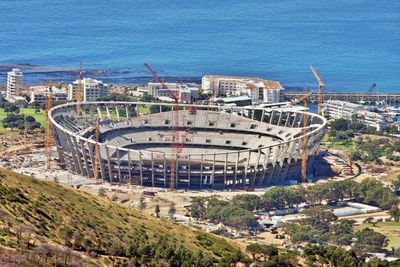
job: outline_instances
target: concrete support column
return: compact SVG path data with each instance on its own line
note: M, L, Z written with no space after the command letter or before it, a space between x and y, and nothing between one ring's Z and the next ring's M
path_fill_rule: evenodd
M118 161L117 165L118 163L118 178L120 184L122 182L121 169L120 153L120 150L118 149L116 149L117 163Z
M105 146L106 155L108 167L109 181L112 182L113 180L113 178L111 166L111 160L109 151L109 147L107 146Z
M140 180L140 185L143 186L143 169L142 171L143 167L142 154L140 150L138 151L139 157L139 164Z
M106 106L106 111L108 119L111 120L112 118L110 112L109 106L107 104Z
M120 115L118 105L115 105L116 117L117 115L117 121L120 121Z
M128 174L130 182L130 184L133 184L132 173L131 159L130 154L131 153L129 149L127 152L128 166Z
M154 188L155 184L155 180L154 167L154 154L155 153L151 152L151 168L152 168L151 172L152 178L151 176L152 180L152 185Z

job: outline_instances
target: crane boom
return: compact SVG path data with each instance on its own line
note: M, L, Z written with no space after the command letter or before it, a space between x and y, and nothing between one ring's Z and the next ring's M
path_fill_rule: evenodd
M310 67L310 68L314 76L318 82L318 114L322 116L323 116L323 110L322 112L323 106L322 108L323 100L323 94L325 86L325 85L323 81L320 77L315 70L311 64Z

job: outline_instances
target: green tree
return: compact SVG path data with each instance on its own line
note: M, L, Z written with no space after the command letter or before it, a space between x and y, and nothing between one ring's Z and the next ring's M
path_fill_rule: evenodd
M364 252L381 252L388 242L387 238L382 234L375 231L369 228L365 228L361 230L360 230L355 233L356 241L354 247L357 251Z
M160 217L160 208L159 204L156 204L155 207L155 213L156 217Z
M107 195L107 191L104 187L100 187L98 190L98 196L102 197L106 197Z
M174 219L174 218L176 211L175 203L170 203L170 204L169 208L168 213L170 217L170 219Z
M397 222L399 221L400 213L400 211L397 205L393 205L390 210L391 219L392 217L394 221Z
M145 198L144 196L140 196L139 201L139 208L142 212L147 206L146 201L145 202Z

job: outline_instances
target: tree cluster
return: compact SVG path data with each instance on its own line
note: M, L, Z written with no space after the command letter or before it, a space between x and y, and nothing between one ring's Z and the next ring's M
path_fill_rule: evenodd
M15 114L11 113L6 116L2 121L3 127L6 128L16 129L23 130L26 126L28 131L31 131L35 129L39 129L40 127L40 123L36 122L35 118L31 116L25 116L21 114Z
M290 223L285 226L285 232L290 235L292 242L325 243L333 244L341 246L348 246L352 245L357 252L381 252L387 244L387 238L383 235L371 229L367 228L354 232L353 226L355 222L351 220L337 220L337 217L331 212L325 210L322 206L310 208L305 210L304 213L307 217L299 222L301 223Z
M210 197L198 197L192 198L190 205L186 207L190 215L198 220L199 219L205 220L206 219L214 223L221 223L239 230L252 229L258 227L258 223L254 216L252 212L241 207L229 203L228 201L222 200L217 196L212 196Z
M400 161L400 155L399 157L400 149L400 141L392 141L388 138L384 138L372 140L368 138L360 138L355 141L356 145L356 151L352 155L353 160L360 160L364 162L374 162L378 164L382 164L381 157L385 156L387 159L395 161Z

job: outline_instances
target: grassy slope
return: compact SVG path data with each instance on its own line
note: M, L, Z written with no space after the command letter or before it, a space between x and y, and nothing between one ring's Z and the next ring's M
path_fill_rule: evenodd
M360 230L367 227L388 237L389 241L388 243L388 247L389 249L394 246L399 247L400 245L400 222L380 222L376 224L375 228L372 224L366 224L364 223L355 227L355 230Z
M1 231L1 227L8 223L15 225L22 223L34 227L36 234L43 236L54 242L62 244L62 240L56 235L62 225L68 226L83 233L89 230L93 231L99 240L111 241L116 238L121 240L139 229L144 229L151 240L155 234L163 234L174 239L177 246L181 244L186 248L192 250L200 250L209 255L217 256L223 252L235 251L234 247L225 240L212 235L191 230L181 225L165 220L158 219L129 208L89 194L64 187L55 183L38 180L6 170L0 168L0 208L9 215L0 217L0 245L8 247L16 247L16 236L6 235Z
M45 127L46 119L45 115L45 111L41 110L40 109L40 113L35 114L35 109L33 108L21 108L20 113L21 114L23 114L27 116L33 116L36 120L36 121L40 123L41 127ZM1 122L7 115L4 111L4 109L0 109L0 133L9 133L11 132L3 128L3 126Z

